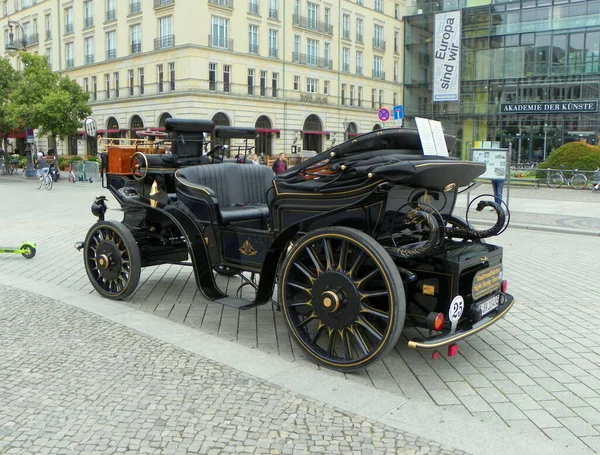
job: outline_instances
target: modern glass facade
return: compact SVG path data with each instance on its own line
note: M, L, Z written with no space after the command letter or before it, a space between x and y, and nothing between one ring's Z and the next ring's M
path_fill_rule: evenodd
M405 77L404 106L407 125L413 125L415 115L441 120L445 130L459 136L460 152L465 158L470 148L476 141L498 141L503 148L512 143L514 161L538 161L565 142L580 141L595 144L600 143L600 115L597 108L600 97L600 1L524 0L515 2L424 2L418 2L405 21ZM434 71L434 12L460 9L462 14L461 85L460 102L432 102L432 79ZM534 113L503 112L507 107L524 104L540 108ZM553 110L537 103L551 103L560 110ZM590 101L586 113L578 109L583 103Z

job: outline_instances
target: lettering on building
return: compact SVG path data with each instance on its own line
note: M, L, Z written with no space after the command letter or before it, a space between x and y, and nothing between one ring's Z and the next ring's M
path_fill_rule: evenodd
M300 96L300 101L303 102L318 104L328 104L328 99L326 96L307 94L301 93Z
M537 103L521 103L501 104L501 113L507 113L525 114L536 113L561 113L594 112L598 112L598 101L583 101L581 102L559 102Z
M452 12L436 13L435 20L434 69L434 86L433 101L459 101L460 77L460 58L461 36L461 18L460 11L450 11Z

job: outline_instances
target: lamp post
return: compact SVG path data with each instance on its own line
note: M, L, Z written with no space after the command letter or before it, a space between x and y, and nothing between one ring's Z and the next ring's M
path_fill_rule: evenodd
M19 22L10 20L8 22L9 31L8 38L8 42L5 46L5 51L11 56L15 56L21 50L25 50L25 44L22 39L20 42L20 46L18 45L18 41L15 41L15 34L13 31L13 27L15 26L21 30L21 36L24 37L25 33L23 28Z
M547 149L547 130L548 126L546 123L544 126L544 146L543 157L543 161L547 160L546 159Z

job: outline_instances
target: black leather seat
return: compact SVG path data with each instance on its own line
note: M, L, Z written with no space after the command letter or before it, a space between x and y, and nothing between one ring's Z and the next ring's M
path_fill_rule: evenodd
M267 202L267 192L272 186L274 174L269 167L252 164L222 163L224 164L195 166L179 169L176 173L176 188L178 199L185 204L187 200L192 199L196 201L210 199L218 205L219 210L220 222L226 223L267 218L269 214Z

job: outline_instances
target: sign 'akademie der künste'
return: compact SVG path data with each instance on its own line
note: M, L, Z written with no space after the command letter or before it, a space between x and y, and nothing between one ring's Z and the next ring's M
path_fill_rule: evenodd
M582 102L558 102L536 103L527 103L501 104L501 113L520 113L524 114L531 113L574 113L585 112L593 113L598 112L598 101L586 101Z

